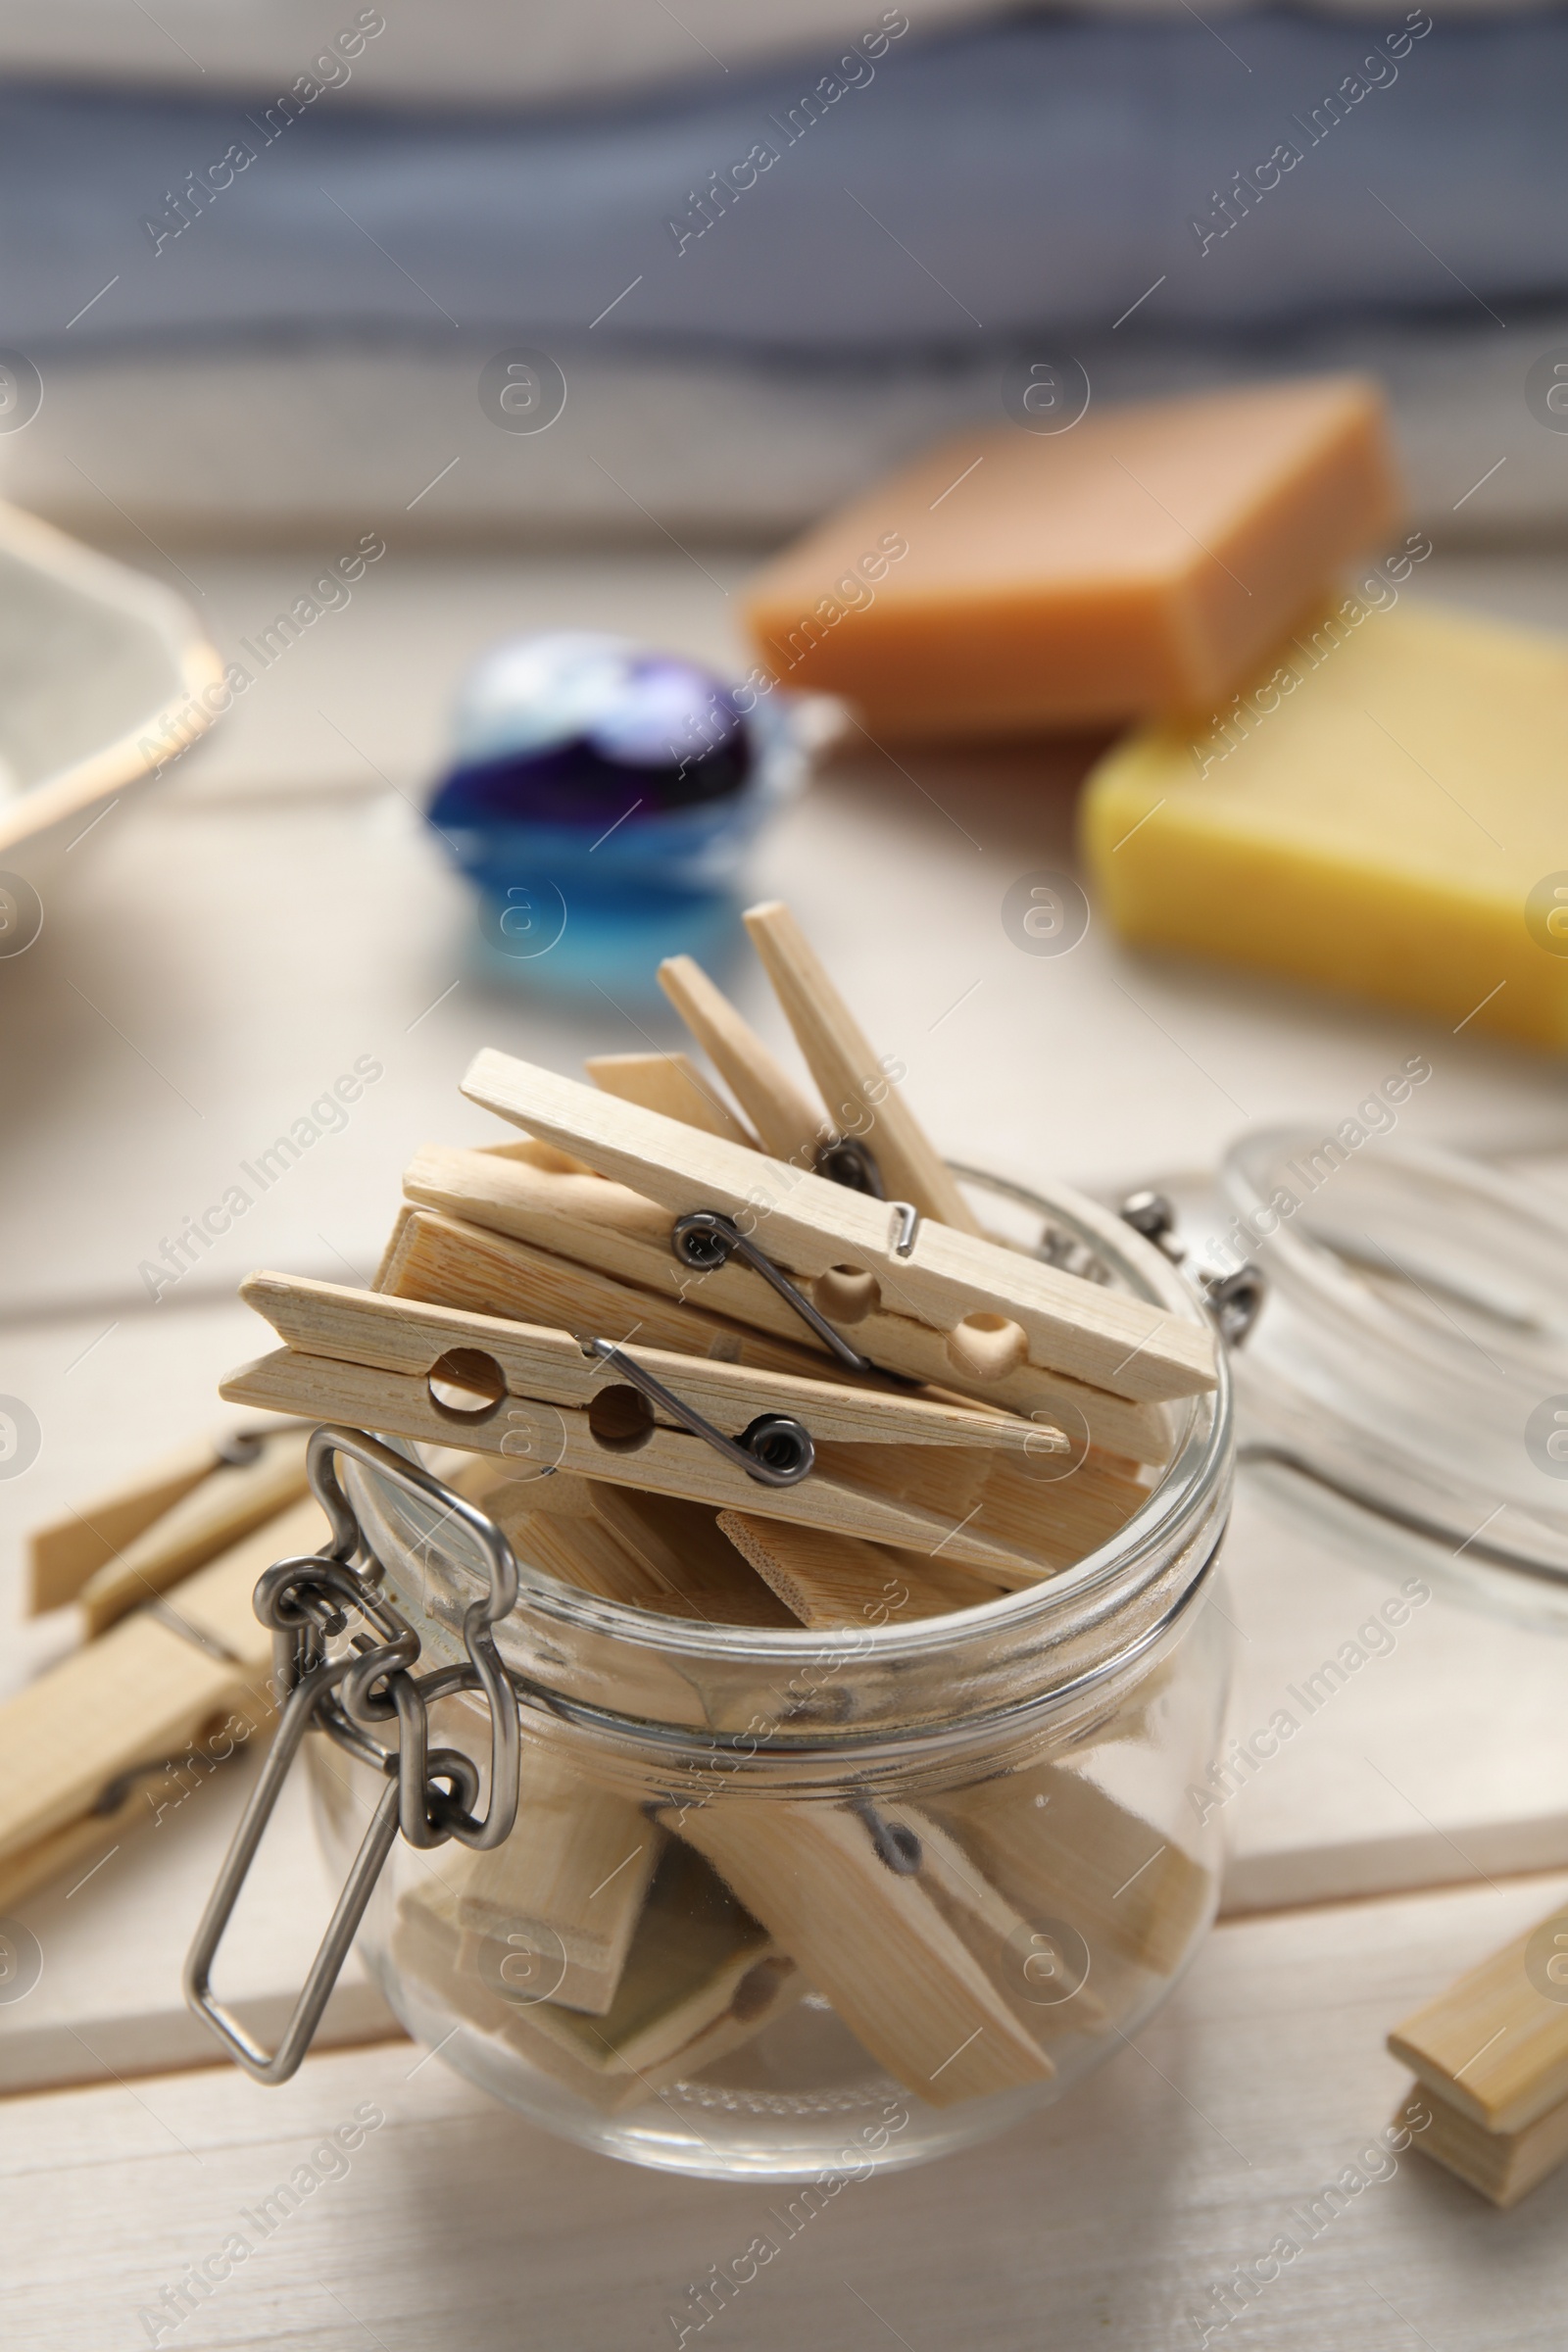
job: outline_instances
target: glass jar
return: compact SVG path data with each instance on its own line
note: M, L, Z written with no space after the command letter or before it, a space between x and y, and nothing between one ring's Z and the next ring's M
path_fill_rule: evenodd
M982 2139L1056 2097L1107 2057L1167 1996L1213 1916L1219 1877L1218 1822L1199 1829L1184 1792L1216 1750L1226 1696L1229 1620L1206 1605L1229 1503L1232 1457L1228 1373L1213 1392L1168 1407L1171 1453L1133 1517L1102 1547L1042 1584L945 1616L895 1623L896 1597L868 1599L864 1625L831 1632L711 1625L617 1606L534 1568L518 1537L520 1600L493 1633L518 1693L522 1753L517 1825L494 1853L397 1844L360 1932L360 1947L407 2030L464 2075L562 2135L632 2161L689 2174L792 2180L905 2166ZM485 1581L461 1523L368 1468L351 1463L347 1482L390 1598L417 1628L430 1665L462 1661L462 1616ZM1196 1321L1206 1311L1169 1259L1094 1202L985 1183L981 1201L998 1236ZM332 1859L345 1868L385 1783L317 1735L310 1740L318 1816ZM483 1706L461 1694L434 1704L430 1736L484 1766L490 1746Z

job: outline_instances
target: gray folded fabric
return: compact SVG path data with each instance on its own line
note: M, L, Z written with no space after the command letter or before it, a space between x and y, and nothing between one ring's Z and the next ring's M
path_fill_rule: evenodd
M853 41L880 13L862 0L683 0L676 9L649 0L454 0L413 5L383 8L384 32L354 59L352 76L340 86L348 104L528 106L710 80L772 58ZM246 99L287 89L362 14L358 0L157 0L150 10L142 0L0 0L0 74L30 73L72 82L202 94L236 90ZM1005 0L906 0L917 30L1011 13ZM1385 0L1324 0L1324 5L1375 12ZM1467 8L1511 8L1515 0L1463 0ZM1175 15L1181 0L1151 0Z
M148 536L161 547L288 541L350 548L368 527L391 541L678 544L700 570L714 541L772 544L944 433L1004 422L1004 372L995 354L979 349L961 359L793 363L749 356L651 354L589 339L562 353L566 405L549 429L522 436L502 427L475 397L489 352L450 331L446 342L331 339L87 352L50 369L44 406L27 430L0 436L0 494L96 539L116 536L145 560ZM1568 308L1517 319L1504 335L1482 314L1247 339L1123 331L1081 346L1095 408L1283 373L1363 369L1386 385L1413 514L1443 549L1477 540L1568 538L1568 434L1551 429L1525 400L1524 373L1544 353L1568 358Z
M341 92L347 104L529 106L710 80L770 59L854 41L881 12L856 0L681 0L677 11L652 0L441 0L440 6L398 6L385 11L386 30L362 54ZM141 0L0 0L0 73L204 95L236 90L246 97L287 89L359 15L361 0L159 0L152 10ZM1029 0L905 0L916 31L1032 12ZM1039 0L1054 12L1191 22L1188 0ZM1305 0L1320 13L1364 21L1378 30L1390 20L1388 0ZM1520 0L1447 0L1447 13L1516 15ZM1247 10L1253 0L1204 0L1204 21Z
M1220 25L1047 20L924 41L895 29L816 63L729 77L680 101L506 120L356 112L326 87L286 104L265 91L247 108L13 88L0 95L0 332L42 368L64 351L314 328L526 342L817 354L952 353L1029 335L1110 336L1126 314L1164 330L1464 307L1500 338L1513 304L1556 296L1568 280L1568 143L1561 131L1568 20L1558 15L1462 22L1393 4L1377 25L1283 16L1227 15Z

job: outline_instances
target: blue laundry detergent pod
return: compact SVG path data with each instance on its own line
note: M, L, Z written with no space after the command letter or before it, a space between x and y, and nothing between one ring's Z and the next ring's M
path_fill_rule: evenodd
M733 886L760 824L804 779L808 757L789 696L732 686L695 661L596 631L560 631L511 639L484 656L460 688L455 712L455 763L433 793L426 815L479 894L486 961L557 990L619 985L642 991L661 956L683 952L716 961L734 925Z

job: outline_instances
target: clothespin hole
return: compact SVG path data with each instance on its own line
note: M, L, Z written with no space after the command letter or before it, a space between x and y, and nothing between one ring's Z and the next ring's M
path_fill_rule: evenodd
M594 1440L608 1450L623 1453L634 1452L646 1445L656 1430L655 1416L650 1402L639 1391L627 1384L616 1384L598 1390L590 1401L587 1414L589 1430Z
M994 1312L984 1311L966 1316L948 1337L948 1355L955 1368L981 1382L1000 1380L1019 1368L1028 1359L1028 1343L1025 1331L1016 1323Z
M507 1396L506 1381L499 1362L481 1349L462 1348L445 1352L427 1374L427 1391L431 1404L444 1418L465 1425L475 1425L489 1419Z
M876 1311L880 1304L880 1287L875 1277L867 1271L851 1265L833 1266L817 1278L812 1286L812 1298L820 1313L833 1323L857 1324Z

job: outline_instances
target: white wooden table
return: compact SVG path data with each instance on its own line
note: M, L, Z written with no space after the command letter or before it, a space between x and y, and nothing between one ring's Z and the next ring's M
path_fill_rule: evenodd
M790 2237L790 2191L690 2182L621 2167L549 2139L404 2043L311 2059L291 2085L270 2094L222 2069L18 2100L0 2108L7 2340L33 2352L131 2352L151 2339L138 2315L239 2230L253 2250L164 2342L187 2352L285 2344L300 2351L636 2352L673 2345L704 2277L767 2233L780 2252L691 2343L753 2352L872 2352L885 2341L924 2352L981 2343L991 2352L1184 2352L1201 2340L1191 2314L1213 2315L1212 2287L1293 2230L1301 2251L1214 2342L1277 2351L1560 2350L1567 2174L1502 2217L1421 2157L1391 2159L1383 2135L1406 2082L1379 2047L1388 2019L1562 1895L1564 1879L1222 1925L1168 2006L1091 2086L991 2145L912 2174L851 2183ZM324 2180L269 2232L248 2218L367 2100L383 2116L342 2177ZM1365 2183L1314 2239L1296 2218L1351 2165Z
M0 966L0 1078L6 1109L4 1391L26 1398L44 1429L38 1461L1 1489L0 1623L13 1622L24 1528L213 1419L219 1376L265 1342L232 1287L258 1263L357 1278L372 1267L413 1147L490 1132L455 1086L472 1049L493 1042L559 1064L670 1033L657 1008L557 1003L478 977L467 898L424 837L414 806L440 758L443 706L464 663L504 630L556 623L616 626L728 661L737 559L386 559L258 683L215 740L73 853L34 950ZM1568 1648L1435 1601L1387 1659L1235 1802L1227 1921L1167 2011L1077 2100L990 2148L910 2178L857 2187L705 2334L750 2346L864 2344L1138 2347L1199 2341L1186 2315L1386 2122L1401 2084L1381 2036L1426 1991L1552 1902L1558 1883L1506 1875L1568 1866ZM0 2084L90 2082L0 2103L3 2270L14 2342L103 2351L149 2340L135 2314L364 2098L386 2110L346 2180L326 2184L172 2342L589 2347L673 2342L688 2284L750 2238L762 2193L658 2180L551 2144L400 2044L314 2058L291 2089L268 2095L226 2072L145 2073L192 2062L172 1972L237 1784L169 1838L142 1834L89 1886L37 1897L48 1970L35 2012L0 2009ZM1071 863L1070 758L867 755L828 775L760 849L756 892L789 896L947 1149L1026 1178L1056 1174L1105 1190L1206 1164L1250 1121L1339 1117L1413 1051L1436 1070L1407 1112L1411 1134L1568 1158L1568 1110L1552 1064L1427 1022L1123 954L1097 928L1063 959L1023 956L1002 930L1001 900L1018 873ZM1562 2181L1499 2218L1429 2166L1405 2162L1305 2253L1233 2329L1260 2345L1556 2343ZM1241 1730L1365 1613L1375 1582L1350 1564L1294 1557L1244 1495L1229 1558ZM384 1065L342 1132L327 1136L154 1306L137 1268L363 1054ZM305 584L308 562L182 556L220 648L254 633ZM1562 566L1436 560L1430 590L1568 622ZM280 1941L255 1955L257 1997L294 1962ZM382 2030L362 1984L340 2031ZM736 992L777 1041L762 990L742 972Z

